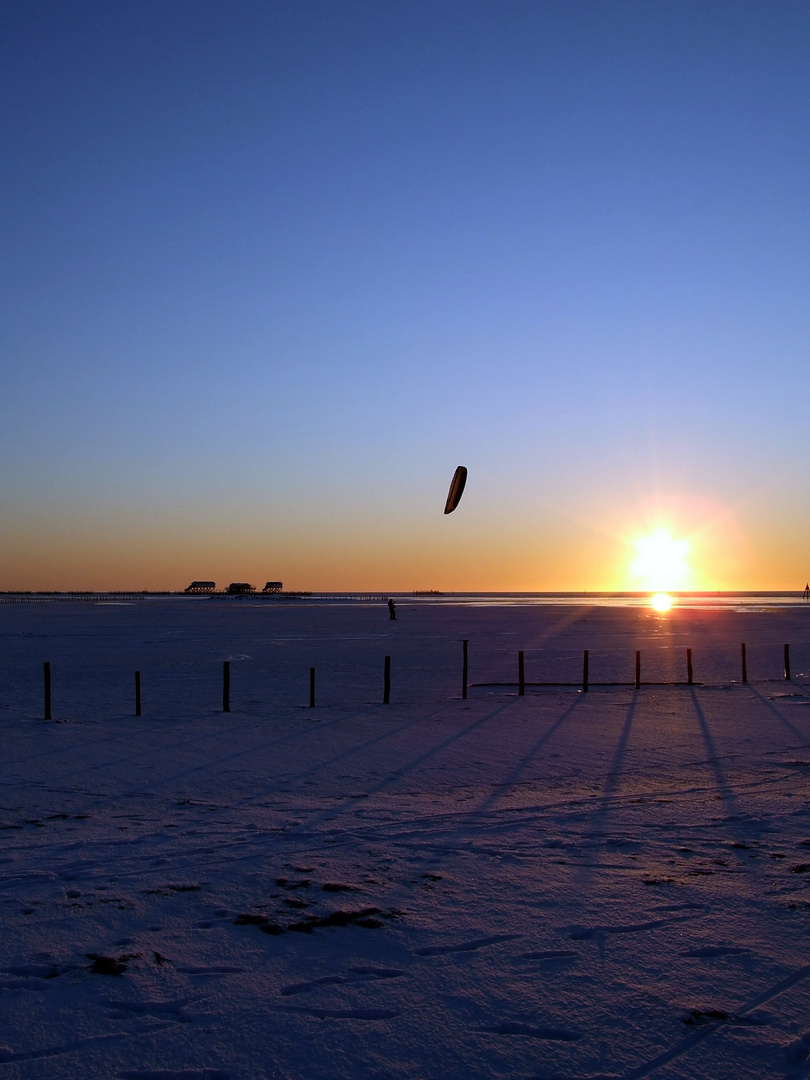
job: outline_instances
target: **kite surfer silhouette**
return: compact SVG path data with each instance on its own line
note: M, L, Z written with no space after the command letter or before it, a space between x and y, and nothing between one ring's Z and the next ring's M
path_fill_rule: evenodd
M459 465L455 471L445 505L444 514L450 514L455 510L460 500L463 493L467 478L467 468Z
M810 601L810 583L807 583L803 593L803 598L805 602Z

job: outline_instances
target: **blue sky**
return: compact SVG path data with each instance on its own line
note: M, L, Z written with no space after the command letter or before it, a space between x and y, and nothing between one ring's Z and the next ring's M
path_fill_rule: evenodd
M70 2L1 2L4 170L0 171L0 341L4 399L0 588L182 586L193 577L284 579L292 588L626 588L634 538L662 524L691 541L695 587L802 588L807 577L808 331L810 8L802 3L556 2ZM451 474L459 462L471 470L464 502L450 519L440 514Z

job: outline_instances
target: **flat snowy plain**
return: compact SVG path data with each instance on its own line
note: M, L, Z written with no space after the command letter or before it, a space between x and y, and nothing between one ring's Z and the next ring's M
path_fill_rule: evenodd
M68 1078L139 1080L341 1080L345 1078L511 1078L552 1080L810 1078L810 606L682 608L660 616L644 608L401 603L395 624L382 604L188 600L0 605L0 729L2 733L0 812L0 1080ZM517 650L525 649L528 682L578 682L587 647L592 681L628 685L534 686L517 695ZM52 666L54 722L42 720L42 662ZM469 639L471 692L461 701L461 639ZM221 712L222 660L231 665L231 713ZM143 716L133 716L133 672L143 672ZM382 705L383 656L392 657L391 704ZM749 685L740 684L740 642L747 642ZM791 643L792 682L782 677L783 643ZM310 665L317 668L317 706L308 708ZM633 688L634 650L642 650L642 688ZM686 647L693 650L695 686L686 686Z

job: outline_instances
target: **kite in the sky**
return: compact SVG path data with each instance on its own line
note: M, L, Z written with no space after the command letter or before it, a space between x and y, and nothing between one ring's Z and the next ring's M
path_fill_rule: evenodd
M454 511L458 505L464 490L467 478L467 471L466 467L459 465L455 472L450 487L444 511L445 515Z

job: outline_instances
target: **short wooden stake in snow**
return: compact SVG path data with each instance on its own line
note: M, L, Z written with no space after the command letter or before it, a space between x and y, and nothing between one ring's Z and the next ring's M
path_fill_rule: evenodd
M583 658L583 668L582 687L582 691L586 693L589 691L589 651L584 649Z
M468 640L464 638L463 643L462 687L462 699L466 700L468 696Z
M687 664L687 680L689 685L693 684L692 652L691 648L686 648Z
M44 682L44 720L52 720L51 695L51 679L50 662L44 662L43 666Z
M518 652L519 696L525 696L525 681L524 658L524 651L522 650Z
M741 653L742 675L742 683L747 684L748 680L747 671L746 644L741 642Z
M315 708L315 683L316 669L311 666L310 671L309 687L310 691L309 708Z
M384 661L384 687L383 704L390 704L390 676L391 660L390 656L385 656Z
M222 707L222 712L230 712L230 661L223 661L223 684Z
M784 644L784 676L785 680L790 680L791 678L790 660L789 649L789 644Z
M141 716L141 675L140 671L135 671L135 716Z
M641 683L641 653L637 649L635 656L635 689L640 689Z

